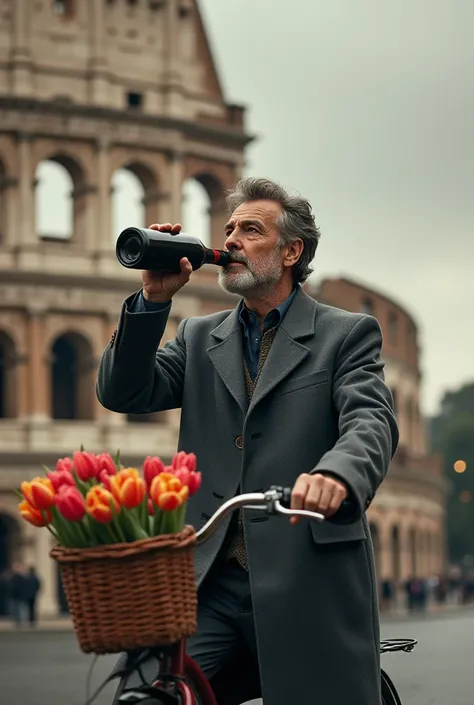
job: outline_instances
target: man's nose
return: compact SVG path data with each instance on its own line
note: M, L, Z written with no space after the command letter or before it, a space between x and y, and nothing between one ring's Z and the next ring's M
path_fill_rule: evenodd
M233 233L227 237L225 242L225 246L229 251L234 250L238 250L242 249L242 244L240 239Z

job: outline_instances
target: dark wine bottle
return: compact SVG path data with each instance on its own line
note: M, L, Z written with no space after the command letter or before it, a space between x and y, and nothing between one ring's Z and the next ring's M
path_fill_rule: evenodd
M133 269L157 271L167 273L180 273L180 260L184 257L188 258L194 271L200 268L205 264L212 264L223 266L229 263L229 255L227 251L208 248L196 237L184 233L174 234L142 228L130 227L121 232L116 242L116 255L119 262L125 267Z

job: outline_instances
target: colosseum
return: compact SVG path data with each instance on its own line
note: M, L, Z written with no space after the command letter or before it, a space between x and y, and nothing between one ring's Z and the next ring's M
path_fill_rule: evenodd
M161 2L115 0L98 2L3 0L0 30L0 575L5 575L15 560L36 567L43 584L39 612L44 618L67 610L56 569L49 557L50 535L18 520L14 489L81 445L94 452L120 450L128 463L138 463L148 453L168 458L175 450L179 412L127 417L104 410L94 397L97 363L114 330L123 298L140 287L140 276L119 266L114 253L115 240L122 227L162 221L190 221L197 212L209 244L221 244L224 220L224 192L242 175L245 147L251 140L244 126L245 109L226 102L196 2L189 0ZM403 442L370 513L380 577L403 578L440 571L444 563L444 491L438 463L427 456L418 400L420 378L415 324L407 313L386 299L346 281L324 281L316 295L335 306L374 312L384 327L387 379L395 395ZM234 302L217 287L215 271L203 267L176 300L165 338L174 336L179 319L229 307ZM0 614L6 614L5 595L0 593Z
M428 454L425 425L420 406L420 388L422 376L420 369L420 355L417 326L411 315L393 300L354 281L343 279L324 279L312 293L318 301L354 312L362 312L375 316L380 323L383 335L383 358L386 364L385 379L392 392L400 433L400 443L387 477L381 486L368 512L376 556L379 581L389 580L401 587L409 577L426 578L444 573L446 565L446 541L445 534L447 485L443 477L441 458Z

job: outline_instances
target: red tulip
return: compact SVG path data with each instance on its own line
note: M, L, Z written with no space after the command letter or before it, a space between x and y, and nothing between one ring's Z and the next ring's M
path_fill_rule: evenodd
M148 497L147 504L147 509L149 517L154 515L154 508L152 500L149 498Z
M202 478L202 472L191 472L186 466L182 466L173 471L173 474L178 478L179 478L183 485L187 486L189 490L189 496L193 496L197 492L200 487Z
M186 467L191 472L195 472L197 465L197 459L195 453L187 453L183 451L179 451L173 458L172 465L173 469L177 469L182 467Z
M105 470L108 475L116 475L117 469L113 459L109 453L103 453L96 456L98 464L98 473Z
M181 506L187 501L189 494L189 490L188 486L183 484L176 476L169 473L162 473L154 479L150 488L150 496L154 504L160 509L167 511L173 510Z
M105 487L107 490L111 491L111 478L112 476L107 472L108 471L104 469L99 472L98 479Z
M142 502L145 496L146 488L145 483L135 468L124 468L115 476L110 478L111 492L120 505L129 509L139 506Z
M154 457L148 456L145 460L143 466L143 471L146 484L148 489L149 489L154 478L161 473L165 471L165 467L164 464L160 458L156 456Z
M198 491L201 485L202 479L202 472L191 472L188 483L189 495L192 496Z
M51 482L56 492L63 486L75 486L74 478L70 472L65 470L60 471L55 471L47 473L47 477Z
M108 523L112 521L114 517L112 509L113 506L117 513L121 510L118 503L113 496L112 493L99 485L95 485L87 492L86 501L87 511L94 519L100 523Z
M47 510L42 512L32 506L26 499L19 503L18 507L21 517L29 523L37 527L43 527L52 522L52 516L51 511Z
M84 451L77 451L73 453L73 463L74 469L79 479L85 482L92 478L96 478L98 473L98 467L99 467L97 458L94 454Z
M30 482L25 481L21 483L21 490L25 498L31 506L39 510L44 510L48 509L54 505L55 497L55 491L52 483L50 479L42 477L36 477Z
M56 471L61 472L67 472L71 473L73 469L73 463L72 459L68 457L64 457L64 458L59 459L56 464Z
M84 499L77 487L63 485L56 496L55 500L56 506L58 510L64 518L71 522L76 522L81 520L84 516L86 512L86 507Z

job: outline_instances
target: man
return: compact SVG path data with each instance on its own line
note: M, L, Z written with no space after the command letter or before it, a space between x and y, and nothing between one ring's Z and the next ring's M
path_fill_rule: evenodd
M228 195L229 217L223 241L232 261L218 276L222 288L242 298L234 310L181 321L175 339L159 349L174 295L188 282L193 268L183 258L180 275L143 272L143 290L125 300L117 330L101 359L97 392L103 406L120 413L147 413L181 407L180 449L196 453L203 476L202 488L190 501L188 521L198 528L224 502L239 492L265 490L274 484L293 487L292 506L322 512L328 522L286 521L245 512L222 528L195 553L199 592L198 634L190 640L188 650L211 679L246 645L258 664L265 705L330 703L334 705L380 705L379 630L373 555L365 513L385 475L399 438L390 393L383 381L382 338L378 322L370 316L345 312L319 303L304 293L300 285L308 276L320 236L309 203L266 179L245 179ZM351 523L337 523L338 511L346 498L352 508ZM161 231L179 232L180 225L153 225Z

